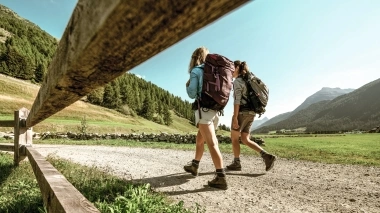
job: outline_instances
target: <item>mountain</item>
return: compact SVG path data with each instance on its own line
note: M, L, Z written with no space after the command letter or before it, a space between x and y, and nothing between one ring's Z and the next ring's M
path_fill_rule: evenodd
M38 84L42 82L47 71L53 56L58 46L57 40L47 33L31 22L20 17L7 7L0 5L0 73L15 78ZM122 75L105 85L87 94L87 101L92 104L112 109L127 115L137 115L160 124L167 124L171 123L169 111L175 112L178 116L188 120L190 122L194 122L194 116L189 102L178 97L150 82L145 81L130 73Z
M353 89L345 89L335 88L323 87L322 89L310 96L300 105L294 110L290 112L283 113L274 117L273 118L268 120L267 122L263 123L255 128L251 128L251 131L259 128L263 126L267 126L273 124L274 124L287 119L298 112L306 108L315 103L325 100L332 100L337 97L351 92L355 90Z
M283 113L272 118L263 123L262 123L259 125L253 128L251 128L251 131L255 130L263 126L265 126L273 124L281 121L287 119L290 115L291 112L285 112L287 113Z
M159 132L186 134L188 133L195 134L198 129L186 119L180 116L175 112L171 111L172 122L169 126L160 124L146 119L137 115L128 115L112 109L91 104L83 99L74 103L57 113L33 127L33 132L78 132L78 128L81 124L81 120L85 117L88 125L87 131L90 133L97 133L101 134L110 133L146 133L161 133ZM22 80L0 74L0 120L11 120L14 116L14 111L24 107L30 110L40 88L38 85ZM0 131L4 132L13 131L13 128L0 127Z
M351 92L355 90L356 89L347 89L333 88L323 87L321 90L308 97L303 103L294 110L291 112L290 116L303 109L305 109L311 105L318 102L325 100L332 100L337 97Z
M380 79L377 79L349 93L337 97L332 100L325 100L312 104L308 107L299 111L282 121L269 125L264 126L254 131L262 133L275 130L288 129L293 129L302 127L306 127L306 132L327 131L344 131L357 129L368 130L380 124L380 101L379 97L380 85Z
M260 126L262 124L268 121L270 119L266 117L262 118L264 119L258 120L254 120L253 124L252 125L250 130L252 131L253 130Z
M58 46L58 43L56 39L31 22L18 16L15 12L0 4L0 73L20 79L27 80L36 83L42 82L48 66Z

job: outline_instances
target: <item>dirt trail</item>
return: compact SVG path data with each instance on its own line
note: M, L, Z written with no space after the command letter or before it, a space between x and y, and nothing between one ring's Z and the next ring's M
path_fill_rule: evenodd
M332 164L326 164L287 160L279 158L271 172L265 172L262 158L241 156L243 170L238 172L231 172L227 171L229 188L225 191L211 188L206 185L208 180L212 179L214 168L209 154L205 153L200 165L200 175L195 178L183 171L183 165L193 158L194 151L184 151L122 147L92 146L34 145L35 149L45 156L51 153L63 158L69 159L75 162L91 166L95 165L108 170L119 176L139 182L148 182L158 191L163 192L173 199L178 201L183 200L188 207L194 207L196 202L204 207L207 212L279 212L284 213L289 212L293 213L318 212L353 212L380 213L380 167L347 166ZM225 165L233 159L231 155L224 154Z

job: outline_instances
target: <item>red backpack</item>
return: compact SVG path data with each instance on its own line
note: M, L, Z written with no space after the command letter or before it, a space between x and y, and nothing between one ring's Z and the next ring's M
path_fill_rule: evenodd
M233 86L232 81L232 76L235 69L234 64L232 61L225 57L217 54L208 54L206 57L205 62L203 78L203 83L202 87L201 96L198 100L198 108L203 107L214 110L222 111L227 104L229 99L231 90Z

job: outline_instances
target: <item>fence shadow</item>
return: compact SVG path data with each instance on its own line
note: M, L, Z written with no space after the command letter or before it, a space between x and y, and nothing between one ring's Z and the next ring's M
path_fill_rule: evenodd
M227 170L226 175L228 176L232 175L235 176L239 176L254 177L258 177L264 175L265 175L265 173L261 173L255 174L249 173L233 172L228 172Z
M9 176L12 172L14 167L13 162L14 161L6 162L2 162L1 163L2 159L8 158L8 154L2 153L0 152L0 185L4 183L4 182ZM13 159L12 157L11 159Z
M189 182L190 180L195 178L195 177L188 173L184 172L179 172L181 173L175 173L173 174L147 178L135 179L132 180L133 183L147 183L151 184L152 187L157 188L175 186L183 184ZM214 173L212 172L207 172L202 173L199 173L198 176L209 175Z
M144 178L132 180L133 183L149 183L154 188L161 188L165 187L176 186L187 183L188 182L192 179L197 178L188 173L182 172L180 173L175 173L173 174L160 176L156 177ZM196 188L189 190L179 190L175 191L175 190L166 191L160 190L160 192L164 193L170 196L177 195L181 195L185 194L202 192L209 191L216 191L221 189L219 189L214 188L210 187L206 184L207 185L202 185L204 186L200 188ZM258 177L266 174L264 173L253 174L251 173L240 173L226 172L227 177L231 175L236 176ZM215 172L202 172L198 174L198 176L211 175L215 174Z

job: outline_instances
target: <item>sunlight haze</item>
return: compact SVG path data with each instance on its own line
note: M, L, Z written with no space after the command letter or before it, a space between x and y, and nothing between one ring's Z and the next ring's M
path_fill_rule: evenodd
M266 83L270 91L267 111L262 117L272 118L276 115L294 110L298 106L308 97L324 87L338 87L342 89L352 88L356 89L380 77L380 29L379 25L380 15L380 0L293 0L285 1L263 0L256 0L248 3L224 16L218 20L196 32L129 71L185 100L192 101L186 94L185 84L189 77L188 66L192 52L199 46L205 46L213 53L217 53L225 56L232 60L246 61L252 72ZM34 23L54 37L60 39L66 27L77 1L73 0L0 0L0 4L10 8L20 16ZM221 118L221 123L230 126L233 99L231 94L231 98L225 110L225 116Z

